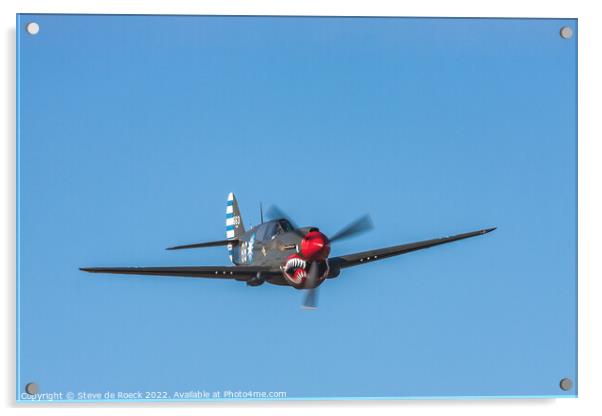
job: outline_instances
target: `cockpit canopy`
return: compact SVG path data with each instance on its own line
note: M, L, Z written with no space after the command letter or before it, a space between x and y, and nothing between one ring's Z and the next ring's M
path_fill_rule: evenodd
M288 221L284 219L280 219L267 222L259 225L256 229L256 239L261 240L269 240L274 238L278 235L285 232L293 231L293 227Z

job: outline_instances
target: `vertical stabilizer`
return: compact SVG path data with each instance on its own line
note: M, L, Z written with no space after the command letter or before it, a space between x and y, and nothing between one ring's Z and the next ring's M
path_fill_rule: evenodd
M243 235L245 231L243 222L238 205L236 198L233 193L230 193L227 198L226 213L226 239L235 239ZM229 243L228 248L229 255L231 261L233 260L232 256L232 252L233 246Z

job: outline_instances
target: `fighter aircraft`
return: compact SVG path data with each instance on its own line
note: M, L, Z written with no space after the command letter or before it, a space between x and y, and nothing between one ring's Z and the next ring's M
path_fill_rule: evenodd
M264 222L261 209L261 223L246 232L237 201L232 192L227 197L226 214L226 239L223 240L170 247L166 250L174 250L221 246L227 246L232 266L131 267L86 267L79 270L94 273L148 275L203 278L230 279L246 282L247 286L258 286L266 282L270 284L288 286L306 291L303 307L308 308L315 308L317 304L317 296L316 289L327 279L336 278L343 269L434 246L489 233L497 228L488 228L461 234L371 250L333 257L329 257L332 243L360 234L372 228L372 221L368 215L362 216L328 238L316 226L298 227L279 207L273 206L268 213L271 220Z

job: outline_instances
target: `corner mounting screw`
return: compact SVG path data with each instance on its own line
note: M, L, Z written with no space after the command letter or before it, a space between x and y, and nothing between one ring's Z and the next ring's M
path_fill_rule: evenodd
M573 36L573 32L571 27L567 26L565 26L560 29L560 36L564 39L569 39Z
M573 385L573 383L571 379L569 378L564 378L562 379L561 379L559 384L560 388L564 391L567 391L571 389Z
M25 392L30 395L34 395L38 393L38 386L37 384L32 382L33 383L30 383L26 384L25 388Z
M26 25L26 31L31 35L36 35L39 33L40 27L38 23L34 22L31 22Z

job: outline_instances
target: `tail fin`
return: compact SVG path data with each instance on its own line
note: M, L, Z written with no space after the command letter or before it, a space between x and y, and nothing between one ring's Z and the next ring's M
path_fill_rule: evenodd
M229 193L227 200L226 211L226 239L235 239L243 235L245 232L243 221L240 212L236 198L233 193ZM228 243L228 249L230 260L233 260L233 245Z

